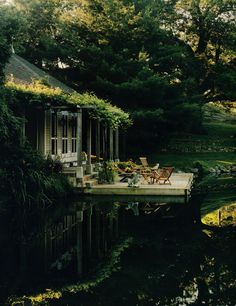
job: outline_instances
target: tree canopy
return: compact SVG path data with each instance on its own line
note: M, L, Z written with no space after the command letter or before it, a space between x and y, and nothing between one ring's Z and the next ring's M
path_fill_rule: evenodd
M156 133L160 134L161 130L167 130L177 128L173 123L174 112L178 109L178 114L185 113L186 109L192 109L185 121L187 125L180 128L186 130L195 129L190 123L196 120L196 107L199 107L197 120L200 127L200 108L204 101L224 99L235 100L236 96L234 86L236 78L235 55L236 48L235 39L235 3L231 0L118 0L85 0L81 1L69 0L14 0L14 5L11 9L11 13L20 25L11 37L14 37L14 46L17 52L28 60L45 69L75 89L80 92L93 92L99 97L107 99L120 106L125 108L141 118L147 118L150 111L157 115L155 125Z

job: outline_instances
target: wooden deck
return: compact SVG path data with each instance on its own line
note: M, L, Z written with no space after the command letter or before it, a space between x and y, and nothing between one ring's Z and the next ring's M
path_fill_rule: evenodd
M142 184L138 187L128 187L128 183L117 182L114 184L106 184L96 185L89 187L78 188L77 191L80 193L87 195L111 195L134 196L181 196L185 197L190 195L191 188L193 181L193 173L173 173L170 178L171 184L148 184L146 183Z

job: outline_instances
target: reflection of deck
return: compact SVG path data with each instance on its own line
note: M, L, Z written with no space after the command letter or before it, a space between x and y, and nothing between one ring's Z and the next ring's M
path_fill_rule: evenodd
M155 195L160 196L189 196L193 180L193 173L173 173L170 179L172 185L168 184L141 184L140 187L128 187L127 183L118 182L114 184L104 184L92 186L89 188L79 188L78 192L79 191L84 194L97 195L124 195L128 196L129 195L136 196L140 195L151 196Z

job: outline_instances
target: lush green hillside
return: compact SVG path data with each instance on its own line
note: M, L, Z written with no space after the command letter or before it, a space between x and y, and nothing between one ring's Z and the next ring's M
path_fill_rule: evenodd
M236 117L234 105L229 109L224 108L219 106L218 109L214 105L208 105L202 110L204 111L203 120L203 125L205 130L202 135L190 134L173 133L169 142L162 148L160 152L150 154L150 161L154 163L158 162L162 165L167 165L165 164L173 165L177 168L184 169L196 166L197 163L201 163L206 171L217 166L227 168L236 163Z

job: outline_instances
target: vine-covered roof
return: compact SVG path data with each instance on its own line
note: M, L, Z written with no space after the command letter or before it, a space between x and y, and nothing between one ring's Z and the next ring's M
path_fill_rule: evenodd
M69 106L77 105L83 107L89 107L88 111L91 118L99 119L108 125L114 128L119 127L127 127L132 123L128 113L125 112L121 109L113 105L109 102L99 98L93 94L89 93L79 93L47 74L40 69L26 61L19 56L13 55L6 69L6 80L5 88L11 96L11 100L21 106L26 105L24 106L38 107Z
M28 85L32 84L36 81L44 81L49 87L54 88L58 88L65 92L71 93L75 91L74 90L65 84L44 71L28 61L19 56L15 54L12 54L10 58L8 63L6 64L5 71L6 80L18 84L23 84Z

